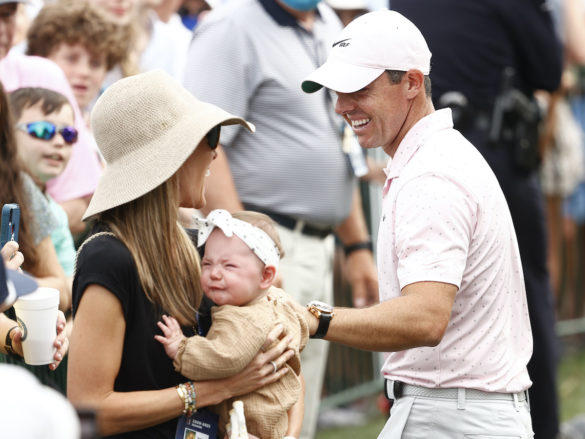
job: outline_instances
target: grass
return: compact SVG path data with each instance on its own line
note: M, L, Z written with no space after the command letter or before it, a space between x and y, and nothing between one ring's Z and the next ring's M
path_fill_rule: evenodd
M364 425L345 427L327 429L318 431L316 435L316 439L356 439L377 438L378 435L386 422L387 416L380 414L370 419L370 421Z
M559 383L558 388L560 403L560 416L562 422L568 421L579 414L585 414L585 346L582 345L578 348L573 348L569 350L563 355L559 368ZM360 425L321 429L316 434L315 439L353 439L357 438L362 439L377 438L387 419L386 415L374 412L375 414L369 417L366 423ZM372 403L375 404L374 399Z
M561 421L567 421L579 414L585 414L585 347L581 349L565 354L561 362L559 369L559 383L558 388L560 403L560 411Z

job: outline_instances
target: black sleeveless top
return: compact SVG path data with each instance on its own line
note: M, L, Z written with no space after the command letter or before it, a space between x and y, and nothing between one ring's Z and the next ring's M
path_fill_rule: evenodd
M175 371L171 360L165 353L162 345L153 338L155 334L163 335L156 324L163 312L148 300L140 284L136 266L129 251L120 240L110 235L103 235L96 238L86 244L78 256L76 273L73 285L73 314L75 315L84 292L89 285L97 284L109 290L120 301L126 323L126 331L124 339L124 348L119 372L114 385L114 391L121 392L155 390L171 387L188 380ZM143 430L108 436L112 438L156 438L165 439L174 438L177 419L163 423ZM193 335L193 329L182 328L186 336Z

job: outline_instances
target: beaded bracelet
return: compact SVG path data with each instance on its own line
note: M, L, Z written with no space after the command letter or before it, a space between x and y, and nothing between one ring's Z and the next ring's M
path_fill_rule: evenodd
M186 417L190 417L197 411L196 406L196 394L195 390L194 385L191 381L184 384L182 383L176 386L176 390L179 396L184 404L184 408L183 413Z

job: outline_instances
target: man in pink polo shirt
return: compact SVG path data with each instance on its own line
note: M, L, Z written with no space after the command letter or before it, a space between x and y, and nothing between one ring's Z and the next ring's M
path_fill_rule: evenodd
M363 349L388 352L383 368L388 396L394 401L390 419L378 438L422 437L445 438L479 435L533 438L527 393L531 384L526 367L532 352L532 340L522 270L516 237L507 203L494 174L477 149L454 129L450 109L435 111L431 101L430 66L431 53L420 31L406 18L394 11L381 10L359 17L347 26L336 41L326 63L306 78L301 87L309 94L325 86L337 93L336 110L351 126L363 148L381 147L391 158L386 169L387 178L383 192L383 209L378 238L378 267L381 303L366 309L329 309L324 303L309 304L311 335Z

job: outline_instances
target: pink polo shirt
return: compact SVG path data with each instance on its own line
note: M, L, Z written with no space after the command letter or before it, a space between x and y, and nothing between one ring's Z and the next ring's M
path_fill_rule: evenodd
M0 79L6 91L10 92L23 87L43 87L60 93L68 98L74 109L76 121L75 125L79 132L78 140L73 148L70 160L63 173L47 183L47 192L56 202L63 202L93 194L102 171L101 165L94 144L92 136L86 126L70 86L63 72L58 65L48 59L34 56L26 56L11 50L7 56L0 60Z
M384 189L382 213L378 238L378 267L380 279L380 299L386 301L398 297L405 285L422 281L434 281L452 284L458 287L448 327L440 344L435 347L422 347L387 354L381 373L387 378L427 387L463 387L498 392L515 392L527 389L531 384L526 367L532 353L532 341L522 269L516 237L507 203L494 174L479 152L452 125L451 110L439 110L422 119L409 131L386 169L387 179Z

